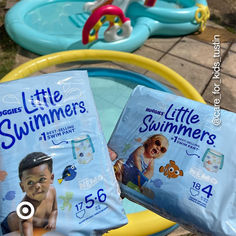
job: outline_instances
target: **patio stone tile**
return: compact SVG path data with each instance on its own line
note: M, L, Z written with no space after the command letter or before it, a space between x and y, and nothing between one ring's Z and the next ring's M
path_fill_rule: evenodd
M190 62L177 58L174 56L167 54L159 61L164 65L165 65L176 72L184 78L193 85L200 94L202 93L212 74L212 70ZM164 82L163 80L160 81Z
M19 47L18 51L16 55L15 62L15 67L19 67L18 66L31 60L39 57L40 56L36 54L24 49L20 47Z
M158 61L164 53L158 50L155 50L151 48L144 46L143 46L137 50L132 54L135 54L139 55L155 60L153 61ZM119 65L120 65L125 68L129 70L134 71L138 73L143 74L147 71L146 70L140 67L135 66L135 65L116 62L115 63Z
M213 40L215 35L219 35L220 43L221 48L227 49L231 43L234 38L236 38L236 35L230 32L223 27L222 27L218 25L207 25L206 29L201 33L196 33L186 36L189 38L190 38L204 42L210 44L212 44L212 40Z
M179 226L178 228L173 231L169 234L167 235L170 236L192 236L195 234L193 234L189 231L185 230L183 227Z
M224 109L236 112L236 79L230 76L223 74L221 74L221 78L220 76L221 81L217 79L217 80L212 79L206 89L203 95L203 97L208 103L213 104L215 99L220 99L220 107ZM215 94L218 92L219 90L219 94Z
M156 49L166 52L166 51L170 50L173 45L180 40L180 37L175 37L171 38L173 37L160 38L154 37L156 38L152 37L154 38L150 38L143 44L145 45L153 48Z
M236 52L229 51L221 66L222 66L222 72L226 73L236 78Z
M5 9L9 9L14 6L17 2L16 0L7 0L6 3ZM0 2L1 2L1 1L0 0Z
M20 47L19 48L15 58L15 64L13 69L14 69L23 64L29 61L38 57L38 55L28 51ZM39 71L36 72L29 75L29 76L33 76L43 74Z
M236 52L236 41L231 45L230 49L231 51Z
M212 45L195 40L185 37L187 38L182 39L179 43L174 46L172 50L171 49L169 53L193 62L207 67L212 67L214 59L213 60L214 53L214 49L213 45ZM221 54L222 56L225 50L226 49L221 48Z

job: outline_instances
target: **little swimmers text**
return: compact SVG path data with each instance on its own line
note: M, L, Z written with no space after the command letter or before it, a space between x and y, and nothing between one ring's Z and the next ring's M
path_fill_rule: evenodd
M85 102L83 100L71 102L70 104L65 104L63 101L63 95L60 91L56 90L54 91L50 88L38 90L37 88L33 94L28 94L22 90L21 96L22 104L22 111L25 115L25 117L20 124L19 120L16 124L16 118L8 118L8 116L0 122L0 132L1 140L0 148L6 149L10 149L18 140L22 140L24 136L26 136L44 127L52 124L60 120L69 118L70 117L77 116L86 112Z

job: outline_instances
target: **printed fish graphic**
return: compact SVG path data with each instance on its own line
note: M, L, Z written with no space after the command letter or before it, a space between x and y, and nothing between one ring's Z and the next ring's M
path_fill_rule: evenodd
M8 191L3 199L3 201L8 200L13 200L15 197L16 192L14 191Z
M7 172L2 170L0 170L0 181L4 181L7 175Z
M73 180L76 176L77 172L76 173L77 168L73 165L68 165L64 170L62 174L62 178L58 179L59 184L61 184L63 180L68 181L69 181Z
M179 169L179 168L175 163L175 161L171 160L170 160L168 164L166 166L162 166L159 168L159 172L163 172L164 176L168 177L169 179L172 178L177 178L179 176L183 176L183 171Z

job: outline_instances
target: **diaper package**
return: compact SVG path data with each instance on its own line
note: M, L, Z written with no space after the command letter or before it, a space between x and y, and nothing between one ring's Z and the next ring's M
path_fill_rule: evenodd
M118 154L114 164L115 174L120 184L122 193L124 196L169 219L175 221L193 231L208 235L221 236L225 235L230 236L236 236L236 150L235 146L236 134L236 114L223 110L218 110L214 107L174 95L141 86L137 86L131 95L123 111L109 142L109 147ZM213 122L214 118L221 122Z
M1 225L0 236L11 232L20 231L25 235L49 235L49 231L54 231L62 235L70 236L75 235L99 235L111 229L117 228L127 223L127 219L122 204L119 187L114 174L113 167L101 129L86 71L67 71L21 79L0 84L0 92L1 96L0 103L0 219Z

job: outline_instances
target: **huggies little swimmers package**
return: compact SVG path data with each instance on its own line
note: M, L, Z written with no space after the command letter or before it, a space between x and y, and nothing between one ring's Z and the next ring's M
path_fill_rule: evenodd
M212 121L214 114L214 107L190 100L185 98L151 89L141 86L137 86L131 95L123 111L109 142L109 147L117 153L117 158L114 163L114 170L124 196L167 218L177 222L190 229L208 235L221 236L225 235L230 236L236 236L236 150L235 146L236 136L236 114L222 109L220 116L221 122L220 126L215 126Z
M119 189L102 132L89 84L89 80L86 71L67 71L27 78L0 84L0 207L0 236L20 230L23 236L42 235L50 231L55 231L61 235L71 236L86 235L100 235L108 230L119 227L127 223L127 221L119 194Z

